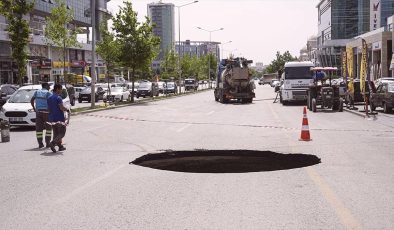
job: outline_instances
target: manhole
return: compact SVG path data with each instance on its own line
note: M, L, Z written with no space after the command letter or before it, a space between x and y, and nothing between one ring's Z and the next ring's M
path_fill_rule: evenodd
M198 150L194 151L168 151L160 153L148 154L136 159L129 163L150 168L170 171L196 173L238 173L257 172L268 171L285 170L310 166L321 163L321 159L316 156L303 154L285 154L268 151L234 150Z

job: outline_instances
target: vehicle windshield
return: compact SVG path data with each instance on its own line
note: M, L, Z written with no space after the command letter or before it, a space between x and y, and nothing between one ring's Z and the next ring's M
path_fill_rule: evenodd
M124 90L121 88L112 88L111 91L114 92L121 92Z
M33 95L37 89L21 89L23 90L19 90L14 94L13 94L9 101L9 103L30 103L31 99L33 96Z
M152 84L153 83L147 82L141 82L138 87L139 88L150 88Z
M390 92L394 93L394 83L390 83L389 85L388 83L388 92Z
M285 79L290 79L288 80L297 79L313 79L313 73L314 72L310 71L310 66L307 67L289 67L285 68Z
M194 84L195 81L193 80L185 80L185 83L188 84Z
M173 83L167 83L167 88L170 88L175 86L175 84Z

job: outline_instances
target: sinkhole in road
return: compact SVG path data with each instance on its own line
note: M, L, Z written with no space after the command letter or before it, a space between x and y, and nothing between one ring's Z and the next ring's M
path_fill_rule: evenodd
M321 159L314 155L300 154L286 154L267 151L241 150L195 150L193 151L167 151L159 153L148 154L138 158L129 163L132 164L155 169L179 172L196 173L240 173L285 170L299 168L315 165L321 163Z

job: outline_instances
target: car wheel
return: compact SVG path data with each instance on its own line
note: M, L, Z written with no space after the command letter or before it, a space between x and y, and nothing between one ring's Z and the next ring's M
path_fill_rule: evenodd
M123 96L121 96L120 102L124 101L123 100Z
M75 106L75 98L73 98L70 102L71 106Z
M82 99L78 99L78 103L82 103Z

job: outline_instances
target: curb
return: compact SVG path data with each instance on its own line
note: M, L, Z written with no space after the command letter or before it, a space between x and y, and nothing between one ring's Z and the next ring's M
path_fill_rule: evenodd
M204 89L196 92L191 92L180 94L173 95L169 96L162 96L156 99L149 99L133 102L135 103L130 103L112 106L110 106L102 108L89 109L84 111L78 112L72 112L71 115L74 116L90 113L103 111L126 107L129 106L133 106L141 104L144 104L152 102L170 99L191 95L208 91L213 89Z
M361 112L357 112L353 110L350 110L346 108L345 108L342 110L352 114L356 115L360 117L365 118L365 115L360 113Z

